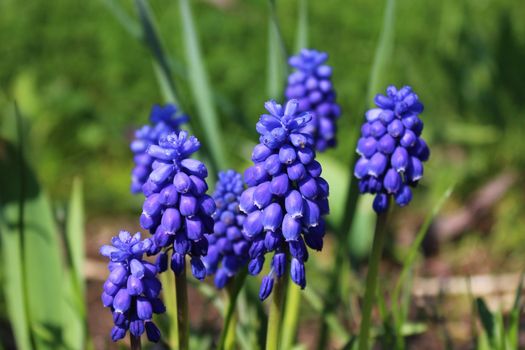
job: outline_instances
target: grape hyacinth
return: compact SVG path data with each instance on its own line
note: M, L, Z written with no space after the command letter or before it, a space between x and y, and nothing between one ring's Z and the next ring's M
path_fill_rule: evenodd
M157 144L160 138L172 132L178 132L181 124L188 121L186 116L177 116L177 109L175 105L169 104L163 107L158 105L153 105L150 115L150 125L145 125L135 131L135 137L130 146L131 149L134 154L134 161L135 165L132 171L131 184L131 192L135 194L141 192L143 184L146 182L150 173L153 160L151 156L147 154L147 148L152 144Z
M285 272L287 257L291 257L290 270L291 280L302 288L306 286L305 263L308 257L307 246L316 250L322 250L325 228L323 216L328 213L328 184L321 176L321 165L315 160L314 141L311 135L302 131L306 124L310 122L312 117L311 113L300 113L298 100L289 100L284 107L273 101L266 102L265 107L269 113L261 116L256 128L260 135L260 143L254 147L252 155L253 165L245 171L244 177L248 187L240 196L240 209L247 214L243 227L243 235L252 242L249 252L250 260L248 268L250 274L255 275L260 272L264 263L266 253L273 252L270 272L263 279L259 295L261 300L266 299L272 291L275 277L281 277Z
M389 86L386 91L386 96L382 94L377 94L374 100L378 108L369 109L366 113L366 120L361 129L361 137L358 141L357 152L360 156L356 164L354 173L359 181L359 189L361 193L368 193L375 194L373 205L374 210L378 213L385 212L388 208L389 196L393 196L398 206L405 206L411 201L412 197L411 187L415 187L423 175L423 162L429 159L430 152L428 146L420 136L423 129L423 123L418 116L423 110L423 106L418 97L408 85L398 90L393 86Z
M118 236L113 237L111 241L112 245L103 245L99 252L110 260L108 267L110 274L103 286L103 290L101 298L104 306L110 308L113 314L114 326L111 332L112 341L123 339L129 329L131 335L138 338L145 332L150 341L158 342L160 338L160 332L152 320L153 313L159 314L165 312L165 307L159 296L161 289L161 284L157 277L157 267L153 264L143 260L143 255L152 247L152 241L148 238L141 241L141 234L137 233L132 236L128 231L121 231Z
M198 279L203 280L206 275L206 270L201 258L207 254L208 248L207 233L213 232L213 219L211 215L215 212L215 202L206 192L208 188L205 178L209 175L206 166L199 160L187 158L200 148L200 142L193 136L188 137L186 130L178 133L172 133L162 137L157 145L150 145L146 153L154 159L152 166L152 171L143 187L143 192L146 197L140 219L141 226L154 234L152 247L149 254L158 254L157 262L160 272L166 271L168 263L168 251L173 250L171 257L171 269L179 276L185 269L185 256L189 255L193 275Z
M336 119L338 119L341 113L340 107L336 102L336 94L331 82L332 68L324 63L328 58L328 54L315 50L303 49L298 55L292 56L289 60L289 65L297 69L288 78L288 84L285 94L287 99L297 99L299 102L298 112L312 111L312 119L303 130L303 132L310 132L314 139L315 149L322 152L331 147L335 147L336 143Z
M242 234L242 228L246 215L239 210L239 198L244 189L244 185L241 174L229 169L228 171L219 173L215 191L212 197L214 198L216 206L216 210L213 215L214 222L215 221L213 234L207 236L209 243L208 255L204 259L208 275L215 274L214 284L219 288L223 288L226 284L242 267L246 266L249 260L249 251L251 244Z

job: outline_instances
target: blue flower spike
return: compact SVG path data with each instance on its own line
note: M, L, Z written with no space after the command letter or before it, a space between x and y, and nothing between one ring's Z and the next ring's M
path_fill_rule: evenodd
M274 278L282 276L289 265L292 281L302 288L306 286L305 270L304 265L308 258L307 247L317 250L322 250L325 228L323 216L328 213L328 184L321 176L321 165L315 160L314 137L303 129L312 121L312 113L299 111L299 100L290 100L283 107L274 101L269 101L264 105L268 113L261 116L256 128L260 136L260 143L253 149L252 158L254 164L245 171L244 178L248 187L240 196L239 207L246 215L243 225L242 233L250 242L248 272L253 275L259 274L263 266L266 254L273 252L269 274L263 278L259 296L261 300L266 299L271 293L274 283ZM288 256L292 261L287 261Z
M302 131L311 133L314 140L315 149L322 152L329 148L336 146L336 120L340 117L341 111L340 107L336 102L336 93L333 87L331 79L332 73L332 68L324 63L328 58L328 54L317 50L303 49L299 54L290 58L288 64L296 70L288 77L288 84L285 93L287 99L297 99L299 102L298 111L301 112L311 111L312 119Z
M218 179L213 197L216 205L216 209L213 215L214 223L214 227L213 234L206 235L209 243L208 254L203 260L207 270L207 274L211 275L215 274L214 283L219 289L224 287L229 280L248 264L251 242L244 237L242 233L243 226L246 215L240 211L239 206L240 196L244 189L244 183L241 175L233 170L218 173Z
M188 119L186 115L179 116L176 106L170 104L163 106L153 105L150 115L150 124L144 126L135 131L135 136L130 145L130 147L134 155L134 161L135 165L131 174L131 192L135 194L141 192L143 184L147 181L149 175L152 169L153 158L147 154L148 147L153 144L157 144L160 138L170 133L179 131L181 124L185 123Z
M209 175L206 166L200 161L189 157L200 148L200 142L193 136L189 136L186 130L162 136L157 145L153 144L148 147L147 154L153 158L152 170L143 188L143 192L146 198L144 202L140 222L141 226L152 234L152 246L148 253L152 255L159 254L157 261L160 272L166 270L168 263L167 251L172 250L170 265L172 270L179 276L185 269L186 256L190 256L190 261L192 273L197 279L201 280L205 278L207 272L201 257L206 256L208 249L207 235L213 232L214 221L212 215L215 211L215 203L212 197L206 194L208 187L205 179Z
M393 197L399 206L406 206L412 199L411 187L416 187L423 175L423 162L427 161L430 155L430 151L426 143L421 136L423 124L419 117L423 110L423 106L418 97L408 85L398 90L395 86L389 86L386 91L386 95L378 94L374 100L377 107L366 111L366 119L361 128L361 136L357 144L357 152L360 156L355 166L354 174L359 181L359 189L361 193L370 193L375 195L373 207L378 214L388 210L389 196Z
M117 341L125 337L128 331L135 337L140 337L145 331L149 341L156 342L160 341L160 331L152 320L153 314L159 314L165 312L165 307L159 296L161 289L161 284L157 277L158 270L156 266L147 261L143 260L143 256L147 253L153 244L149 238L142 240L140 232L133 235L126 231L121 231L118 236L112 238L111 245L101 246L100 253L109 259L108 269L110 273L104 285L101 297L104 307L110 308L113 316L114 326L111 331L111 337L113 341Z

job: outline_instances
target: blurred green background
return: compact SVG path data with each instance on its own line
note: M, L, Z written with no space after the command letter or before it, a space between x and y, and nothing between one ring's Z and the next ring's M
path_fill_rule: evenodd
M452 198L445 207L445 213L451 215L470 206L472 195L502 174L513 174L515 180L502 197L489 203L488 221L466 225L460 239L445 244L440 257L450 265L451 273L496 273L522 270L525 244L525 69L525 4L520 0L453 0L429 1L397 0L393 53L387 63L388 73L380 77L381 85L412 85L427 108L422 117L426 126L423 135L432 149L432 156L425 169L425 176L412 204L396 217L394 230L401 245L407 226L411 235L447 186L456 183ZM97 219L110 217L112 229L138 214L142 198L129 193L132 158L128 146L135 128L147 122L151 105L164 102L154 72L150 51L128 31L141 30L132 1L0 0L0 135L10 134L15 122L13 103L16 99L27 126L26 155L38 174L44 188L56 202L66 202L75 176L83 178L89 233L101 228ZM191 2L202 48L220 114L224 145L231 165L240 171L245 168L257 136L254 126L263 110L263 102L267 99L268 3L264 0L204 0ZM347 184L349 164L355 148L352 131L361 123L365 109L369 76L383 19L384 2L365 0L309 0L309 46L330 53L329 63L334 67L334 82L343 113L338 125L339 146L322 156L325 175L332 179L331 194L336 204L341 202ZM151 0L150 5L158 21L159 31L172 62L178 93L191 117L195 118L196 108L186 78L178 1ZM297 22L297 0L277 0L278 14L285 41L290 51L294 48ZM118 4L132 20L127 32L109 8L108 3ZM193 125L195 133L202 140L204 133ZM341 208L333 208L334 214L341 215ZM363 244L355 237L350 244Z
M2 128L9 128L13 121L12 101L16 100L28 122L28 154L44 185L55 199L66 199L74 176L81 176L85 183L88 215L136 213L141 198L132 198L128 191L132 162L128 144L134 128L146 122L151 104L163 103L147 48L122 27L103 0L78 2L64 0L44 1L1 0L0 5L0 107ZM427 190L431 184L454 178L458 183L454 197L460 205L481 185L508 168L522 173L525 168L525 97L525 6L519 0L446 0L437 2L400 0L397 5L395 42L387 76L380 76L381 84L412 85L426 106L423 118L426 124L424 135L433 150L421 191L417 191L416 202L428 204L436 198ZM220 107L221 126L226 136L224 140L231 162L241 171L257 138L254 127L267 96L266 87L268 7L266 0L193 1L195 18L216 99ZM326 155L327 162L334 161L336 169L345 169L354 149L351 131L361 120L366 104L365 96L370 69L381 25L384 6L383 1L335 0L309 2L309 46L328 52L334 69L334 81L344 113L339 122L339 147ZM159 30L173 63L177 87L191 114L194 110L185 78L177 2L152 0L151 5L159 24ZM524 215L523 184L518 182L517 191L511 191L497 229L507 236L521 229ZM278 12L286 43L293 49L297 6L296 1L278 1ZM132 1L118 1L131 18L137 20Z

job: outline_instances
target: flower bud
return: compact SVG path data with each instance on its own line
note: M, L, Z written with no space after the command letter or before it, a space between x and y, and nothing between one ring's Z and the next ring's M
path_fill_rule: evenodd
M397 147L393 153L391 157L391 164L394 169L398 172L405 172L409 164L409 157L408 153L405 148L401 147Z
M271 181L270 192L275 195L280 197L287 193L290 185L289 180L287 174L279 174L281 175L274 176L274 177Z
M412 192L408 185L403 185L396 195L395 196L395 200L398 205L402 207L405 206L411 201L412 197Z
M194 216L192 217L185 217L186 234L189 240L198 240L202 238L204 233L204 229L202 221L200 218Z
M290 180L295 181L299 180L304 177L304 176L306 172L304 165L301 163L296 161L295 163L288 165L287 169L287 173Z
M377 149L378 151L383 153L384 154L390 154L394 151L396 146L396 142L394 138L389 134L384 134L381 138L377 144Z
M180 197L179 210L181 215L186 217L195 215L197 213L199 206L198 200L197 199L194 195L190 194L181 194Z
M295 258L292 258L291 263L290 274L293 282L302 288L303 290L306 285L305 269L304 264L304 263Z
M166 206L173 206L177 204L179 196L176 188L175 185L171 184L163 188L160 193L159 199L158 199L160 203Z
M386 211L388 208L389 201L388 200L388 195L387 195L383 193L377 193L375 197L373 203L373 208L377 213L381 213Z
M266 146L262 144L259 144L254 147L251 158L255 163L258 163L263 161L267 159L268 156L272 153L271 149Z
M113 301L113 308L118 312L124 312L128 310L130 306L131 301L131 297L128 292L126 288L121 288L116 294Z
M359 139L357 146L357 153L367 158L369 158L373 156L377 149L377 144L376 140L372 137L363 138L363 137Z
M167 208L164 212L162 216L161 223L162 227L170 234L175 234L176 230L177 232L181 226L181 216L178 210L174 208Z
M387 128L388 132L392 137L397 138L404 134L404 127L402 122L398 119L394 119L388 126Z
M180 275L185 267L185 262L184 255L182 255L178 253L173 253L172 255L171 264L171 268L173 272L177 275Z
M195 159L190 158L186 158L181 161L181 166L189 172L190 174L195 175L201 178L205 178L208 174L206 166L200 161Z
M313 198L317 195L318 187L317 183L315 179L311 177L306 177L299 181L299 190L302 195L306 198L312 199Z
M293 147L289 145L284 145L280 148L279 153L279 161L284 164L292 164L295 160L297 157L297 155Z
M286 264L286 255L283 253L277 253L273 256L272 263L272 267L277 277L282 277L280 276L284 275Z
M388 160L386 156L379 152L373 155L370 159L369 163L368 164L368 175L375 177L378 177L382 175L386 168Z
M299 221L293 218L290 214L286 214L283 219L282 228L282 232L284 237L286 241L292 241L297 240L300 234L301 230L301 225Z
M195 278L199 280L203 280L205 278L206 274L206 270L204 265L201 259L200 258L192 257L190 261L192 272Z
M262 301L266 299L270 294L273 288L273 285L274 281L272 277L268 276L264 276L262 280L262 282L259 293L259 299Z
M257 210L247 215L243 225L243 233L249 238L255 237L261 233L263 229L262 218L263 215L261 211Z
M182 172L178 172L174 177L174 179L173 183L176 189L179 193L187 193L191 190L192 186L192 182L190 178L186 173Z
M401 177L395 169L391 168L387 171L383 182L385 190L390 194L396 193L399 189L401 185L402 181Z
M248 265L248 271L250 275L255 275L259 274L262 269L264 264L264 260L265 260L263 255L251 259Z
M266 159L264 163L264 167L268 174L273 176L281 172L282 166L279 155L277 154L272 154Z
M265 231L267 230L274 231L279 227L282 221L283 216L281 206L277 203L272 203L266 207L263 211L263 216L262 220L263 224L263 227Z
M148 340L152 342L157 343L160 339L161 336L160 331L153 322L145 322L145 328Z
M270 190L271 183L268 181L258 184L253 195L254 201L256 206L261 209L267 206L271 203L272 199L272 193Z
M303 199L300 193L296 190L292 190L286 195L285 202L285 208L287 213L293 218L301 218L303 215Z
M129 295L140 295L142 292L143 288L141 280L137 278L134 276L130 276L127 281L127 291Z

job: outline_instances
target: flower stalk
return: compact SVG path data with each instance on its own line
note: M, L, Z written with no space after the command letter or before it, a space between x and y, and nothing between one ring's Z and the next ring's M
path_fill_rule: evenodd
M130 349L133 350L141 350L141 341L140 337L133 336L130 332L130 344L131 342Z
M187 283L186 276L186 271L184 268L180 274L175 274L176 303L177 307L178 338L179 342L179 350L185 350L189 349L189 323Z
M279 345L281 325L283 313L283 308L284 300L286 289L286 273L282 276L276 278L275 285L273 289L273 294L270 306L269 313L267 331L266 350L276 350L280 349Z
M362 318L359 336L359 350L367 350L369 347L369 336L371 324L371 317L374 300L376 294L378 275L379 265L383 250L385 240L388 217L390 209L385 211L385 212L378 214L378 216L375 230L372 251L369 263L369 269L367 274L365 295L362 313Z

